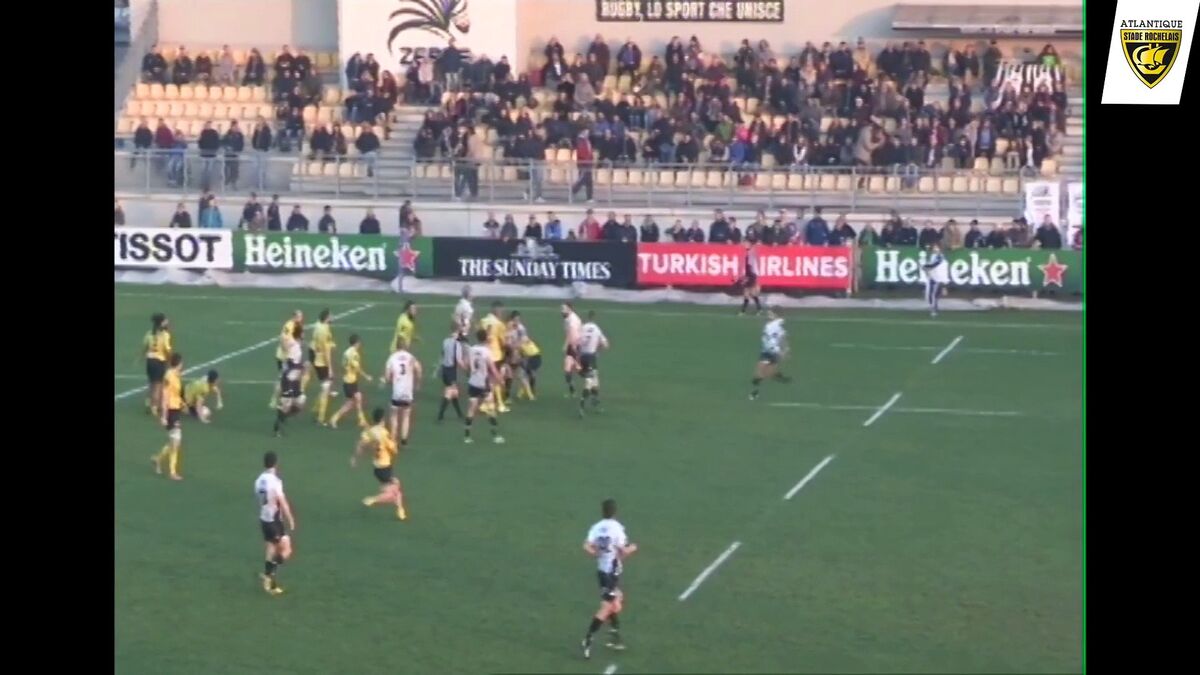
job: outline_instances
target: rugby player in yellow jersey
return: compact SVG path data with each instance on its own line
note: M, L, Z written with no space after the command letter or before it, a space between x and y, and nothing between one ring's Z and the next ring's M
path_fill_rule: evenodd
M410 300L405 302L402 312L398 318L394 335L390 345L395 349L399 339L403 338L407 346L413 347L416 339L415 326L415 320L417 313L417 307L413 301Z
M405 521L407 517L400 480L394 475L393 465L398 450L395 439L386 426L384 408L374 408L372 415L373 425L363 430L350 461L351 467L355 467L359 456L369 450L373 451L374 475L381 485L378 495L366 497L362 501L365 506L373 506L381 504L395 504L397 518Z
M195 379L187 384L184 391L184 402L187 407L189 415L198 419L203 423L208 423L211 417L211 412L206 404L207 397L211 394L216 395L216 408L219 410L223 408L223 399L219 384L219 372L213 368L203 377Z
M156 474L162 474L164 461L168 462L169 476L172 480L182 480L178 470L182 436L180 424L184 405L182 378L182 355L174 352L169 359L169 367L164 375L159 404L161 422L167 431L167 443L152 459Z
M287 356L287 346L292 338L296 324L303 325L303 312L298 309L294 311L293 316L284 323L280 332L279 343L275 357L278 372L282 374ZM280 391L280 381L275 382L269 407L273 409L277 408Z
M361 364L362 360L362 346L358 334L352 334L349 338L349 346L343 354L343 390L346 400L340 408L329 421L329 427L336 429L339 419L352 409L356 409L359 426L365 429L368 425L363 409L363 396L359 386L360 378L370 382L372 378L363 371Z
M329 399L333 396L332 388L334 373L333 362L333 350L336 346L333 336L329 309L323 309L319 316L319 320L313 330L313 336L310 346L310 362L315 371L320 387L320 391L316 408L316 422L324 426Z
M513 336L514 350L519 355L521 371L521 383L520 396L529 400L536 400L536 378L542 362L540 348L530 337L519 312L514 310L510 315L509 322L509 334Z
M496 381L492 382L491 393L496 410L501 413L505 413L511 410L505 403L503 395L504 385L511 377L505 362L503 342L505 331L505 324L500 315L504 304L498 300L492 303L491 312L480 319L480 328L486 332L486 343L490 353L492 361L500 377Z
M156 313L151 317L152 327L144 336L140 350L144 354L148 384L148 396L146 402L147 410L153 415L159 415L158 403L161 397L163 379L168 367L167 364L172 351L171 336L169 329L169 321L163 313Z

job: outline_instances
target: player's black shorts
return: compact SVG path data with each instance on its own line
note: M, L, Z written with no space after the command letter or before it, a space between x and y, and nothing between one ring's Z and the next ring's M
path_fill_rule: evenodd
M412 399L405 400L393 398L391 401L391 406L398 408L409 408L412 404Z
M188 404L187 409L188 415L194 418L198 418L199 416L197 406L194 404Z
M390 466L386 467L375 467L373 471L375 478L382 484L389 484L393 479L393 468Z
M308 348L307 353L310 364L315 361L315 350L311 348Z
M286 534L282 521L277 517L272 521L260 521L261 529L264 541L272 543L278 543Z
M278 371L282 372L283 368L284 362L283 360L277 358L276 360L277 370Z
M542 356L540 354L526 357L524 367L527 373L534 373L542 366Z
M314 366L316 374L318 381L323 382L327 381L329 378L329 366Z
M456 366L443 366L441 368L441 378L444 385L448 387L457 383L457 379L458 371Z
M178 429L180 426L180 421L182 410L178 409L167 409L167 421L166 428L169 430Z
M146 373L148 381L152 384L158 384L162 382L164 378L166 370L166 363L161 360L150 358L146 358Z
M597 571L598 580L601 591L601 596L604 601L613 601L617 596L619 581L619 575L607 573L602 571Z
M355 397L359 392L359 386L357 382L353 383L343 383L343 390L344 394L347 399L351 399Z
M759 358L760 362L764 362L772 365L778 363L779 359L779 355L775 353L765 351L761 353Z
M566 356L578 360L578 348L574 345L568 345L566 352Z
M756 274L751 272L747 272L742 279L742 285L744 289L756 288L758 284L758 278Z
M579 356L580 372L585 374L595 369L596 368L597 360L596 354L582 354Z
M487 396L489 392L487 388L476 387L472 385L468 385L468 396L472 399L481 399Z

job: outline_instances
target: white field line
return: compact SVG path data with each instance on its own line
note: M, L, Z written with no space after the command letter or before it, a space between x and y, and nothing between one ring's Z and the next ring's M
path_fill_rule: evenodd
M603 671L604 675L613 675L617 670L617 664L611 664Z
M678 598L679 601L685 601L716 569L740 547L741 542L735 541L711 564L700 573L692 583Z
M849 323L884 325L900 325L940 327L953 326L987 328L1073 330L1079 330L1081 325L1033 323L996 323L957 321L900 319L864 317L825 317L784 309L783 314L805 322L842 324ZM340 300L336 297L306 296L291 296L285 297L163 294L117 291L115 297L148 298L158 298L165 301L186 300L232 302L260 302L294 304L298 303L325 304L347 304L356 301L352 299ZM600 312L606 314L625 314L649 316L711 319L709 318L746 319L731 311L722 312L704 311L691 312L679 311L656 311L634 307L603 307ZM560 311L557 306L535 306L521 309L527 311ZM421 302L420 306L432 308L453 308L454 304ZM524 299L508 298L507 305L519 304ZM534 298L533 302L553 300ZM697 307L713 307L713 305L697 305ZM648 308L655 305L641 305Z
M1012 417L1021 416L1025 413L1013 411L998 411L940 408L912 408L896 407L890 409L890 413L909 414L934 414L968 416L1003 417ZM814 409L841 411L857 411L878 410L877 406L863 405L845 405L825 404L810 402L777 402L768 404L772 407L780 407Z
M278 380L229 380L222 378L219 383L221 386L230 385L253 385L274 384ZM114 376L114 380L135 380L144 379L146 375L126 374L119 374Z
M834 459L835 455L828 456L818 464L806 475L790 490L783 497L784 500L789 500L797 493L822 469Z
M885 404L877 409L876 412L872 415L864 422L863 427L869 427L876 421L901 398L901 392L896 392Z
M941 362L942 359L947 355L964 339L964 335L960 335L955 338L941 351L935 356L931 362L931 365L935 365Z
M212 366L236 357L262 348L278 341L278 335L241 349L221 355L211 360L188 368L182 372L186 375L206 369ZM146 384L117 394L113 400L118 401L139 394L147 389ZM375 306L372 302L333 316L334 319L342 318L353 315Z
M942 347L936 346L897 346L850 343L832 343L828 346L835 348L869 351L936 351ZM1003 349L964 347L958 351L974 354L1002 354L1049 357L1061 355L1057 352L1053 352L1037 350Z
M394 331L396 326L374 326L347 324L343 324L339 323L334 327L340 329L346 329L364 331ZM250 321L230 320L223 321L224 325L247 326L272 325L276 322L268 321L254 320Z

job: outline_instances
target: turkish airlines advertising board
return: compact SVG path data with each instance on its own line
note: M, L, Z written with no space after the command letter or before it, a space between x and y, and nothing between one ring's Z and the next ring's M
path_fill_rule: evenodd
M727 286L744 275L747 253L744 247L737 245L694 243L637 244L636 267L638 285L703 286ZM758 283L762 287L830 290L849 290L852 282L853 266L853 253L850 247L781 246L759 246L755 248L758 261Z

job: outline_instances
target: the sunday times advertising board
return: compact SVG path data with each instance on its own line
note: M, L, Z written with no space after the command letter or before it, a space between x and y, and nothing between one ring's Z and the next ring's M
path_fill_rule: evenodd
M114 268L233 269L233 234L230 230L214 229L187 229L122 227L114 227Z
M782 23L784 19L784 0L596 0L596 12L597 22L717 22Z

